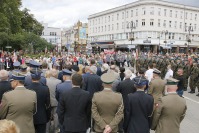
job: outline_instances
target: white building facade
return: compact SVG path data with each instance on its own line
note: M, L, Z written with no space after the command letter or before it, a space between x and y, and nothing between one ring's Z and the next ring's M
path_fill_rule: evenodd
M59 47L61 47L61 28L50 27L49 28L47 23L46 23L42 23L42 24L44 27L44 29L42 33L41 37L45 39L45 40L53 45L55 45Z
M187 48L197 51L199 44L199 8L197 7L190 6L157 0L140 0L135 2L118 7L101 12L94 14L89 16L88 21L88 36L90 41L92 45L96 45L96 44L102 48L109 48L113 47L118 48L134 48L137 46L138 49L142 51L148 51L157 52L159 48L163 49L166 48L170 48L174 52L184 52ZM132 41L131 43L130 38Z

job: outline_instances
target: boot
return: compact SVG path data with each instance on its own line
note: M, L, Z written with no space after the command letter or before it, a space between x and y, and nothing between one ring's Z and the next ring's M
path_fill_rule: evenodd
M187 87L184 87L184 91L187 91Z
M195 96L199 96L199 92L198 94Z

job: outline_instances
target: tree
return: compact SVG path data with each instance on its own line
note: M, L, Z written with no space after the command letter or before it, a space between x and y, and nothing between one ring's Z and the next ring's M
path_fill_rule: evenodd
M37 35L41 35L44 27L35 19L33 14L30 14L28 9L26 8L22 10L23 15L21 20L22 22L22 29L27 32L32 32L36 34Z

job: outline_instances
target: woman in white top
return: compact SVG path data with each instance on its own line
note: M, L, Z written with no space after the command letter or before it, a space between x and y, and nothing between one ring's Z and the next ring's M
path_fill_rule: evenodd
M168 65L167 68L167 72L165 76L164 80L166 80L171 77L173 77L173 70L171 70L171 65Z

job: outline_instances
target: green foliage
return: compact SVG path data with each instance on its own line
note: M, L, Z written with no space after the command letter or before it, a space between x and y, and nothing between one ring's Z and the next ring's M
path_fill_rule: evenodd
M23 50L28 52L43 51L46 47L51 50L51 44L50 44L45 40L40 37L44 28L41 23L40 23L35 19L33 14L30 14L28 9L26 8L21 11L19 9L21 5L21 0L0 0L0 48L4 47L4 50L6 46L12 46L12 50Z

